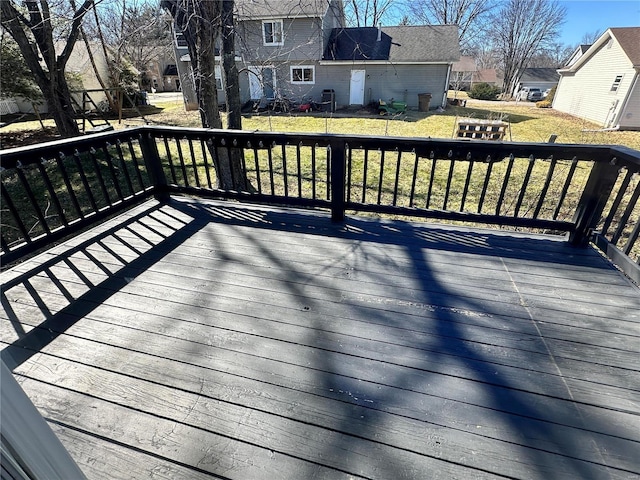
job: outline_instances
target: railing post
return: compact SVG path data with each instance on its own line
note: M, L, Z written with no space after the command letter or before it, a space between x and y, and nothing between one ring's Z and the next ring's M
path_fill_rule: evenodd
M346 145L345 140L331 140L330 146L331 184L331 218L333 222L343 222L345 215L345 155Z
M139 141L144 161L152 184L154 188L154 195L157 200L161 201L165 201L169 199L169 190L167 180L162 165L155 140L151 133L143 131L139 137Z
M569 237L569 242L574 245L586 245L589 241L592 230L597 226L608 199L611 194L619 173L619 167L615 166L616 160L614 157L610 162L606 163L602 162L594 164L575 212L573 222L575 226Z

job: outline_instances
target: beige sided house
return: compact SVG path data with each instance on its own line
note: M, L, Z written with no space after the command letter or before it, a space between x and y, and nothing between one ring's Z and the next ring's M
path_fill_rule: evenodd
M559 70L560 78L553 104L554 109L600 124L604 128L624 130L640 130L640 81L638 80L640 72L640 27L627 27L625 28L610 28L573 63Z

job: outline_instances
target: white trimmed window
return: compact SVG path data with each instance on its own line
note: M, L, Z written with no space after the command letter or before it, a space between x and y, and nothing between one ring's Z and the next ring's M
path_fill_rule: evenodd
M616 76L614 81L611 87L610 91L615 92L617 91L621 83L623 76L621 75L617 75L619 76Z
M290 69L291 84L315 84L315 66L291 66Z
M274 20L272 21L263 21L262 24L263 42L265 46L270 45L284 45L283 28L283 20Z

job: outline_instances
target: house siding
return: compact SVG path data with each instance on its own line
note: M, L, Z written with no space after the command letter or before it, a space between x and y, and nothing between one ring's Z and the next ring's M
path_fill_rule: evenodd
M397 101L406 101L410 108L418 108L418 94L432 93L431 108L441 105L446 91L446 82L449 65L396 65L392 64L378 65L354 64L352 65L321 65L321 72L317 77L322 89L334 89L336 93L336 101L339 106L345 106L349 104L349 95L351 70L366 70L365 87L365 103L376 102L380 99L385 100L393 98Z
M630 94L623 111L621 113L617 123L619 124L621 129L634 130L640 130L640 77L637 73L636 76L635 81L631 88Z
M606 43L573 74L566 73L562 75L554 100L553 107L557 110L589 120L606 127L612 126L615 119L624 106L624 102L634 81L636 73L628 58L618 43L614 38L609 48ZM624 76L616 92L610 91L615 79L619 74Z
M406 101L410 108L418 108L418 94L432 93L431 109L441 105L444 98L448 65L395 65L391 64L381 65L344 64L338 65L328 65L324 63L306 61L304 62L283 62L272 64L276 71L276 90L278 94L294 101L301 101L305 99L312 99L319 102L325 89L335 91L336 103L338 107L344 107L349 105L351 70L366 70L365 89L365 104L377 103L379 99L386 100L393 98L397 101ZM313 65L315 69L315 84L291 84L290 79L290 66L297 64L303 65ZM241 75L242 100L246 102L249 98L248 87L248 75L246 71Z
M323 32L320 18L299 18L295 19L283 19L284 45L268 46L263 45L262 26L262 20L249 20L241 22L238 36L241 41L238 49L247 65L258 64L266 64L283 61L313 61L321 58L323 50Z

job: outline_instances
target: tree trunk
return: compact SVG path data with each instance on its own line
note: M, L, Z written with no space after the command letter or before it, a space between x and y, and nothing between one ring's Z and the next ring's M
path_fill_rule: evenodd
M49 108L49 111L54 120L59 134L63 137L77 136L80 132L76 120L70 92L64 76L64 72L59 71L51 72L50 84L41 86L43 94Z
M13 4L7 0L0 0L2 27L6 29L15 40L45 99L60 135L66 137L79 135L80 131L75 121L75 116L71 96L65 76L66 64L70 56L79 33L82 18L90 8L94 8L94 0L85 0L79 9L75 10L72 21L68 28L68 34L63 51L58 55L55 50L54 39L54 28L51 17L49 3L45 0L25 0L28 16L18 13ZM46 70L41 66L39 56L46 66Z

